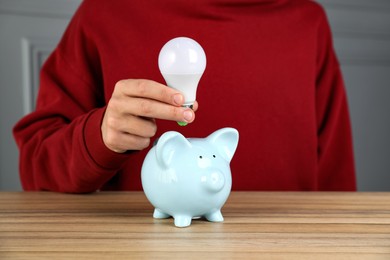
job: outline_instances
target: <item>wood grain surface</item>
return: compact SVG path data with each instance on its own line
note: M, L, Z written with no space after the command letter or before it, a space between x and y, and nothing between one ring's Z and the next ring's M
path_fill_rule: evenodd
M193 220L191 226L186 228L178 228L173 225L173 219L156 220L152 218L153 207L149 203L142 192L109 193L103 192L81 195L77 195L42 192L27 192L13 193L1 192L0 197L0 259L260 259L390 259L390 193L358 193L272 192L233 192L222 210L225 219L224 223L210 223L203 219Z

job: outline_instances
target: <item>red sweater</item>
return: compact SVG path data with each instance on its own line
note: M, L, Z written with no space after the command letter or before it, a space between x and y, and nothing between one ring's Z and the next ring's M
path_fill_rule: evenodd
M14 135L20 150L20 173L24 190L50 190L64 192L89 192L97 190L141 190L140 169L148 149L121 154L106 149L101 137L100 126L105 109L117 81L129 78L145 78L164 83L157 64L159 50L170 39L180 36L192 37L203 46L207 56L207 67L199 85L197 97L199 104L195 122L185 127L179 127L175 122L158 120L158 136L169 130L176 130L188 137L204 137L221 127L235 127L240 133L239 145L231 164L234 190L355 190L356 186L349 117L345 91L339 65L333 49L330 29L323 9L316 3L306 0L195 0L191 1L169 0L128 1L85 0L72 20L61 41L42 69L40 87L36 110L22 119L14 128Z

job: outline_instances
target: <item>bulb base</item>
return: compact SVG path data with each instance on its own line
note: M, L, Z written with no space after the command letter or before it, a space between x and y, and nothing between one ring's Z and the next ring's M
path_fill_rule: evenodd
M176 123L180 126L185 126L189 124L186 122L178 122Z
M185 104L181 107L193 109L193 104ZM176 123L180 126L185 126L189 124L186 122L178 122Z

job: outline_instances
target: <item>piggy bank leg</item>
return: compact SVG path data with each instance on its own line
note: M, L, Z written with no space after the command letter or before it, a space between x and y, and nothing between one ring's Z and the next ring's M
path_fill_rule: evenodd
M205 217L208 221L213 222L220 222L224 221L224 219L222 215L220 210L218 210L213 212L212 212L205 215Z
M159 219L168 218L171 216L167 214L156 208L155 209L153 215L153 217Z
M174 216L174 223L176 227L186 227L190 225L192 220L192 217L180 215L181 216Z

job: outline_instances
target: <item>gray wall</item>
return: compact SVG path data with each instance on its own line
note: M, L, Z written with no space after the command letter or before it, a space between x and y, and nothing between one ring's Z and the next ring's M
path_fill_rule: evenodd
M357 170L358 186L359 191L390 191L390 104L389 100L390 96L390 0L320 0L326 9L332 28L335 47L341 63L349 101L353 130L355 157Z
M363 191L390 191L390 140L389 136L390 130L390 71L390 0L318 0L326 9L333 30L335 47L341 63L348 94L352 121L358 182L358 190ZM21 190L18 173L18 154L15 143L12 138L11 129L18 119L33 109L35 97L38 87L38 71L47 56L55 46L80 0L0 0L0 190Z
M18 151L12 136L12 128L19 119L33 109L38 86L38 76L39 70L45 59L56 45L74 12L81 0L0 0L0 190L21 190L18 171Z

